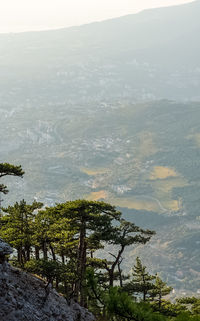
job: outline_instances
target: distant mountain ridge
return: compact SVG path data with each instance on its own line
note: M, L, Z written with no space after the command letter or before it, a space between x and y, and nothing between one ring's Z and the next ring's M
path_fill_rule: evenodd
M1 182L8 185L10 192L5 198L3 205L24 199L31 202L34 197L48 205L76 198L103 199L122 208L126 216L136 224L157 230L157 236L143 249L139 248L139 252L155 272L163 271L164 279L169 279L168 283L181 291L198 291L200 278L199 239L200 133L200 44L198 40L200 25L200 0L176 7L149 10L137 14L74 28L50 31L0 35L0 151L1 162L21 164L26 173L23 180ZM137 254L137 250L133 249L127 254L130 258L128 269Z
M85 102L88 98L100 100L127 97L136 101L162 98L184 100L199 100L200 70L200 45L198 38L200 27L199 17L200 13L200 0L178 6L148 10L137 14L72 28L41 32L32 32L17 34L0 35L0 71L2 76L0 81L2 102L12 102L12 98L23 103L25 98L43 102L44 98L58 102L69 100Z

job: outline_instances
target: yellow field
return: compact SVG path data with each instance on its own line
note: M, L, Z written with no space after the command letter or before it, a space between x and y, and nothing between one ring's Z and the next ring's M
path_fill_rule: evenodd
M106 199L107 195L106 191L102 190L101 191L95 192L93 192L87 196L87 200L96 201L100 200L101 199Z
M81 171L86 174L90 176L94 176L107 173L108 169L104 168L95 169L81 168Z
M188 185L187 181L185 178L176 176L177 177L174 177L170 176L169 178L157 180L152 181L152 186L154 190L154 194L157 199L159 199L162 204L164 208L174 211L178 211L180 208L179 200L175 200L174 201L172 191L173 193L173 188L179 187L183 187Z
M169 201L165 201L162 203L164 208L166 208L168 210L172 211L176 211L180 210L179 203L179 201L177 200L171 200Z
M172 169L167 167L161 166L157 166L155 167L154 167L153 171L150 175L150 179L152 180L161 179L165 179L169 177L176 177L177 175L177 173Z
M155 212L160 213L167 211L178 211L182 205L180 201L173 199L172 190L176 187L182 187L187 185L187 181L181 177L171 177L166 179L160 180L152 180L152 186L154 190L154 195L150 196L132 197L128 198L124 197L125 198L119 198L109 194L105 190L101 190L97 192L93 192L86 196L86 199L96 201L102 199L116 206L125 207L131 209L151 211Z
M128 209L145 210L150 211L161 212L161 210L158 203L157 202L153 200L149 200L132 198L131 199L125 198L114 198L110 200L111 204L115 205L116 206L130 208Z
M185 178L179 177L173 177L163 180L156 180L152 182L152 185L154 189L156 194L160 199L161 196L161 198L167 194L169 194L171 198L171 193L173 189L174 188L179 187L183 187L188 185L187 181Z

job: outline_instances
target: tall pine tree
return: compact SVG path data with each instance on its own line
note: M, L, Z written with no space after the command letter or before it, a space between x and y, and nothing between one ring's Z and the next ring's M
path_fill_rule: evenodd
M150 295L150 291L155 288L154 281L156 277L157 276L149 274L146 270L146 266L142 265L142 263L139 257L136 258L136 263L133 268L131 281L126 285L126 289L129 293L130 294L134 295L135 294L142 296L142 300L145 302Z

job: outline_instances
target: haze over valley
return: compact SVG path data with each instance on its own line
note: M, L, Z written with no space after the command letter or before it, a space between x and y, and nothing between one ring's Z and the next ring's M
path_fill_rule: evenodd
M198 39L200 30L200 0L179 6L147 10L137 14L81 26L57 30L0 35L0 110L1 160L12 163L21 164L26 173L23 179L5 179L10 191L4 198L4 204L12 203L23 198L30 202L34 198L48 205L81 198L92 200L104 200L119 207L127 219L143 227L152 229L157 232L149 244L126 252L130 262L123 268L129 271L136 256L140 255L153 272L162 271L162 277L180 293L197 293L200 289L200 269L199 246L200 215L199 211L200 161L200 43Z

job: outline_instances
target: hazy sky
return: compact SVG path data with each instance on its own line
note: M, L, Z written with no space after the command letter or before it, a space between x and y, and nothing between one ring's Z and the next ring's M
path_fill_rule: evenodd
M192 0L0 0L0 32L15 32L31 30L36 30L56 28L65 27L82 24L94 21L104 20L109 18L116 17L131 13L135 13L147 8L174 5L190 2Z

